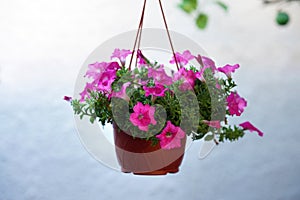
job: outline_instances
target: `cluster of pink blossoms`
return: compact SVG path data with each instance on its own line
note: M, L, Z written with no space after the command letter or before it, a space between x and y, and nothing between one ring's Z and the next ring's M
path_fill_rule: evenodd
M92 91L96 91L101 92L107 94L111 94L112 90L111 86L117 76L116 75L117 70L120 69L120 65L116 62L109 62L111 63L101 62L102 63L95 62L97 63L90 64L86 73L85 76L92 79L93 81L89 83L87 83L84 89L80 94L81 98L80 101L85 101L85 99L90 97L90 92Z
M108 63L106 62L102 62L100 63L96 62L88 66L88 69L84 77L91 78L92 82L86 84L85 88L84 89L80 94L81 97L80 102L85 101L85 99L90 97L90 93L91 91L95 91L100 92L106 94L109 98L113 96L118 97L126 98L125 95L124 97L126 88L129 84L124 84L123 89L122 87L121 92L116 92L112 91L112 87L111 86L117 77L116 72L122 67L120 66L125 66L125 64L127 56L131 54L131 50L125 50L115 49L111 57L111 59L117 58L120 63L120 65L118 62L114 61Z
M179 89L184 91L189 90L193 90L196 80L205 81L204 74L205 70L210 68L213 73L220 72L224 74L230 79L235 70L239 68L239 64L233 65L226 65L223 67L216 67L214 61L207 57L198 55L197 57L193 56L188 50L181 53L176 53L170 62L172 64L178 63L180 66L179 70L172 75L174 76L169 76L164 69L163 65L155 68L147 66L147 73L148 79L153 81L155 85L147 86L149 80L139 80L138 83L142 85L146 97L150 96L155 97L164 97L169 86L178 81L181 83ZM80 101L85 101L85 99L90 97L90 92L95 91L103 93L109 98L113 97L125 99L128 103L130 100L125 90L133 83L129 81L123 84L119 91L113 91L112 84L116 79L118 70L125 66L127 56L132 54L132 52L128 50L115 49L110 59L119 59L116 61L89 64L85 77L92 79L92 82L87 83L83 91L80 93L81 97ZM149 125L156 125L155 114L155 107L148 104L145 105L139 101L133 108L134 112L130 114L130 122L142 131L149 131ZM167 121L166 125L160 134L155 136L160 140L161 148L168 149L176 148L181 146L181 140L185 135L184 131L177 126L173 125L171 121ZM243 113L244 109L247 105L247 101L236 92L233 92L226 98L228 111L231 116L239 116ZM245 130L256 131L260 136L264 136L262 132L256 128L249 122L244 122L239 125ZM193 58L202 66L200 70L196 71L185 68ZM148 65L140 49L137 53L138 61L140 67ZM210 121L202 120L209 126L217 129L221 128L221 121ZM221 89L220 85L216 83L216 88ZM133 73L133 75L133 81L135 78Z

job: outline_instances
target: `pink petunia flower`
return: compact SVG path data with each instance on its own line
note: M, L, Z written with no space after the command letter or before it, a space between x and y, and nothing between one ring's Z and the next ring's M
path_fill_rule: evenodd
M204 73L207 68L210 68L207 66L205 66L201 68L200 71L196 72L195 74L197 79L198 79L203 82L205 82Z
M180 85L180 89L185 90L189 90L193 88L195 84L195 81L197 77L196 72L195 74L192 70L188 70L185 68L180 68L174 75L174 81L183 80L183 82L181 86Z
M94 80L99 79L100 76L101 78L102 73L104 73L106 71L115 71L121 68L117 62L112 62L108 63L104 62L99 63L97 62L89 65L88 64L88 69L85 75L85 77L92 78Z
M247 130L251 131L249 132L255 131L257 132L259 136L263 137L264 133L263 135L263 132L262 132L254 126L248 121L245 122L240 124L239 124L243 129Z
M115 97L123 99L128 102L129 102L130 98L128 96L126 92L127 87L132 83L129 82L127 82L123 84L121 88L118 92L114 92L114 91L112 92L110 97L108 98L112 97Z
M203 120L203 124L204 123L211 127L215 128L220 129L221 127L220 121L216 120L212 121Z
M185 137L185 132L179 127L177 127L170 122L172 121L167 121L167 125L166 126L160 134L155 136L160 140L160 145L162 149L170 149L177 148L181 147L181 139Z
M165 90L166 92L167 88L166 89L163 85L157 84L153 87L149 87L143 86L143 88L145 91L145 95L147 98L150 94L151 95L158 97L164 97L165 95Z
M66 96L65 95L63 99L68 102L71 102L72 101L72 97Z
M94 84L92 83L86 83L86 85L84 89L80 94L81 98L80 97L80 102L86 101L85 100L87 96L89 99L90 95L89 93L94 90L95 90Z
M109 64L110 63L102 62L100 63L96 62L92 64L90 64L88 65L88 69L85 75L86 77L94 79L94 80L98 78L101 74L102 73L104 72Z
M144 105L140 102L139 102L133 107L134 113L131 113L130 118L131 123L136 126L138 126L139 129L143 131L148 131L150 123L151 124L156 125L157 122L156 121L154 117L155 111L155 107L153 107L149 105L148 104Z
M106 68L106 70L110 70L115 71L121 68L119 64L116 62L111 62L110 64L109 62Z
M141 51L142 50L137 50L137 54L138 62L139 65L146 65L147 63L144 56Z
M164 69L162 65L161 67L157 69L149 68L148 71L148 78L153 78L155 83L156 84L167 85L171 85L172 83L172 78L166 74L165 70Z
M243 98L239 96L237 92L231 92L231 93L227 98L227 105L229 109L229 113L232 115L235 115L240 116L244 110L244 109L247 105L247 101Z
M239 64L231 65L228 64L223 67L219 67L217 70L220 72L224 73L227 77L231 77L231 73L236 72L234 71L240 67Z
M217 69L215 63L212 59L208 58L209 57L202 56L203 67L210 68L211 68L211 69L214 74Z
M116 58L118 58L120 61L123 67L125 64L125 63L127 56L131 54L132 52L130 50L126 50L124 49L120 50L119 48L116 48L113 53L111 57L111 59Z
M214 74L217 69L214 61L213 60L209 58L204 56L199 55L196 57L195 58L202 67L203 71L203 73L205 69L210 68L211 68L211 69Z
M108 71L106 71L102 73L101 77L97 80L94 82L98 85L96 86L99 91L104 92L110 92L111 90L111 85L116 78L116 71L112 70Z
M177 59L177 61L180 65L182 67L188 64L189 61L195 58L195 56L193 56L189 50L184 51L181 55L179 52L175 53L176 60L175 59L173 55L172 60L170 60L171 65L172 64L176 63L176 61Z

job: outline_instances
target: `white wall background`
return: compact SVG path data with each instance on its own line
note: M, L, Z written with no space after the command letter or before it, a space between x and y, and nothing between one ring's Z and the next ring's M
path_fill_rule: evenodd
M205 160L197 160L199 142L196 143L189 149L179 174L160 177L140 177L117 172L103 166L91 157L82 146L75 130L71 107L61 100L64 95L72 95L76 77L81 65L92 50L111 36L136 28L142 5L142 0L92 0L88 1L78 0L31 0L27 1L15 0L6 1L2 0L0 4L0 164L0 200L52 200L141 199L161 199L226 200L239 199L258 200L262 199L285 200L296 200L300 198L300 159L299 106L300 38L300 14L298 5L288 6L292 19L290 24L284 28L276 26L274 19L277 7L264 7L260 1L249 1L227 0L231 11L227 14L208 0L203 3L203 10L209 13L210 19L209 25L205 31L198 31L190 18L175 7L180 0L163 0L170 29L186 35L199 43L219 64L240 62L242 68L235 74L241 95L248 99L249 105L241 120L249 119L266 133L263 139L251 133L239 142L222 144ZM144 27L163 27L157 1L149 1Z

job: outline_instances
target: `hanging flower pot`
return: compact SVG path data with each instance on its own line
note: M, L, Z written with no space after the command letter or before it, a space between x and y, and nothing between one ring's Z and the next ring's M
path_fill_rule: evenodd
M76 115L90 117L90 122L94 124L96 120L104 126L109 123L113 125L114 142L117 159L122 171L126 173L133 173L137 175L161 175L178 172L184 156L187 139L213 141L217 144L226 140L234 141L244 136L245 130L257 131L261 137L263 133L247 121L238 125L229 125L227 118L241 115L248 102L238 94L232 75L240 66L236 64L217 67L212 59L198 54L193 54L188 50L181 53L175 52L167 26L161 3L160 4L172 53L168 63L171 67L148 58L140 48L141 37L146 0L145 2L133 50L121 49L117 48L113 51L110 61L102 61L89 64L85 76L87 82L78 100L70 97L65 97L65 101L70 101Z
M152 141L139 138L135 138L129 134L125 132L120 129L114 124L114 138L117 157L119 163L123 172L128 173L132 172L137 175L164 175L168 173L175 173L179 171L179 167L183 159L185 149L186 137L185 135L180 141L180 147L168 150L166 149L162 149L159 143L153 144Z

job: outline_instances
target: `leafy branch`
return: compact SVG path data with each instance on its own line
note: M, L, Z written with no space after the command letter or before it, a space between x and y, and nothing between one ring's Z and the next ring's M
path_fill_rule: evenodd
M263 0L264 5L265 4L269 4L278 3L285 2L300 1L300 0Z
M202 30L206 28L209 20L209 18L208 14L204 12L200 5L200 0L182 0L180 4L178 6L181 10L190 15L194 18L195 23L198 28ZM275 19L278 25L282 26L287 25L290 19L289 13L283 10L284 9L279 9L277 12L276 18ZM262 0L263 4L268 5L287 3L288 4L296 2L300 2L300 0ZM224 2L217 0L212 2L216 5L217 5L225 11L228 12L229 8Z
M188 14L196 16L195 17L195 23L199 29L205 29L208 23L209 17L203 10L201 10L199 5L198 0L182 0L182 2L178 5L181 10ZM225 11L228 11L228 7L224 2L220 1L216 0L218 1L213 1L214 4L219 6L220 7Z

